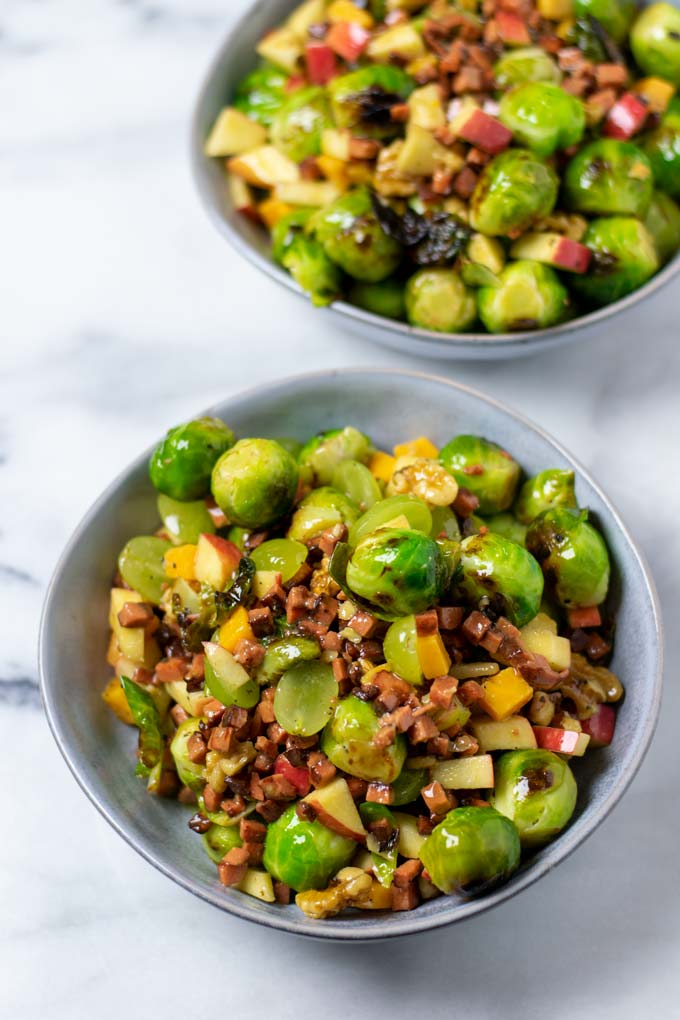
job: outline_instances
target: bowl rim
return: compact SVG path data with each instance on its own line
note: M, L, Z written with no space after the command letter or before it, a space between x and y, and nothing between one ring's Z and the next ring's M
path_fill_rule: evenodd
M314 311L325 311L341 319L349 319L353 325L387 332L408 341L415 341L411 354L433 357L437 355L427 353L427 347L437 346L442 354L459 348L469 354L478 346L480 355L494 349L516 353L524 349L556 345L561 339L600 324L653 295L680 273L680 250L642 286L617 301L551 327L494 334L480 331L463 333L441 332L417 327L366 311L346 301L336 301L326 308ZM255 12L268 8L268 0L254 0L243 14L228 29L209 65L194 104L190 130L190 158L193 180L209 219L238 253L276 282L309 302L307 295L285 270L268 257L258 252L220 212L213 198L206 173L209 158L203 155L202 114L212 82L236 44L239 36Z
M233 393L220 403L241 402L310 384L317 380L345 382L353 376L388 376L403 381L414 378L462 393L513 419L525 429L548 441L593 489L603 503L613 524L621 533L638 565L649 596L655 640L655 662L652 697L645 706L644 723L626 771L616 774L599 811L576 836L573 829L566 829L554 844L556 857L535 861L518 873L512 883L501 886L480 898L457 903L455 916L418 917L418 911L401 914L386 930L382 916L357 928L334 928L332 921L327 927L302 916L292 918L283 911L264 916L247 902L248 897L228 899L216 888L205 887L181 870L163 861L162 857L136 840L116 817L116 810L101 801L88 776L88 765L70 745L59 723L56 699L51 681L49 625L61 575L77 544L115 491L148 460L151 450L145 450L114 478L79 521L56 564L46 592L40 623L38 643L39 682L42 701L49 727L61 754L77 783L94 806L125 842L158 870L184 889L228 913L279 931L326 941L365 942L419 933L457 923L501 904L536 882L564 860L598 828L622 797L635 776L650 745L658 719L662 689L664 648L662 619L657 591L647 562L613 504L580 462L546 431L516 410L466 384L431 373L379 367L357 367L348 369L329 369L293 375ZM202 414L214 414L219 404L207 408Z

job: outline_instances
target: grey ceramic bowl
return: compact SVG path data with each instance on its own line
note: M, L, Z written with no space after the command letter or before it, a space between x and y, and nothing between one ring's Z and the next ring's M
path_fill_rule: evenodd
M299 294L309 304L308 299L286 271L272 261L267 232L236 212L229 197L222 161L206 158L203 153L204 142L217 114L233 95L237 84L255 64L255 45L264 33L280 23L300 0L258 0L230 30L210 68L196 104L191 139L192 161L195 179L204 205L215 225L242 255L273 279ZM584 337L588 328L597 326L653 294L680 271L679 254L644 286L621 300L596 311L548 329L501 334L475 333L444 334L417 328L369 313L349 303L337 302L325 310L309 308L309 314L330 316L338 323L370 340L403 352L428 358L475 359L500 359L526 355L555 347L569 340Z
M614 561L611 597L619 619L614 666L628 690L619 713L614 743L609 748L596 751L577 764L580 793L576 814L568 830L524 865L507 884L479 899L438 898L412 912L374 916L366 914L323 921L311 921L293 906L268 905L219 885L215 868L187 826L187 808L146 795L144 784L134 777L135 732L120 724L103 704L100 694L111 672L106 664L108 593L117 553L129 537L157 528L156 500L147 475L148 450L107 489L76 530L57 568L46 599L40 639L40 671L44 703L53 734L73 774L93 803L125 840L158 869L190 891L232 914L281 930L327 939L366 940L418 932L461 920L512 897L556 866L594 830L622 795L637 770L651 738L659 705L661 665L661 625L652 582L630 535L603 493L569 454L534 425L485 396L441 378L396 371L358 370L314 374L291 378L232 398L212 408L241 435L292 436L303 439L319 430L349 422L369 433L378 445L389 448L397 441L424 433L440 445L459 432L480 433L503 443L530 474L549 466L571 467L576 471L578 503L590 507L607 540Z

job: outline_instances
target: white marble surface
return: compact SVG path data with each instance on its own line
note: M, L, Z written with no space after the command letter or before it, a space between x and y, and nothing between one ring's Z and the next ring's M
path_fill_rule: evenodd
M208 223L192 189L187 160L188 115L203 71L229 19L245 5L239 0L5 0L0 8L0 201L2 205L0 300L0 719L10 767L0 788L0 939L0 1016L13 1020L162 1016L171 1020L215 1009L249 1020L259 1015L399 1018L420 1014L512 1020L678 1016L680 929L677 715L679 509L678 457L680 358L676 286L582 344L523 362L459 366L414 363L345 335L239 260ZM450 373L520 408L562 440L595 474L621 508L652 564L668 622L668 691L655 744L627 797L597 834L555 874L504 907L455 929L371 948L311 944L250 927L195 900L151 869L110 830L76 788L51 739L39 706L36 685L36 636L43 592L64 540L103 485L168 426L241 387L311 366L396 363Z

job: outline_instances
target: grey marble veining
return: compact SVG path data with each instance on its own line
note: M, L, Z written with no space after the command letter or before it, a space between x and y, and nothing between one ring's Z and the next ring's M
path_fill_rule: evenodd
M582 343L525 362L454 366L401 358L344 334L237 258L206 220L193 191L188 164L188 117L198 85L227 20L242 10L244 0L5 0L0 9L0 208L0 495L0 718L13 776L1 786L0 893L3 905L0 1015L16 1020L135 1016L155 1012L172 1020L188 1015L190 990L214 984L226 1009L249 1020L274 1007L282 1018L321 1011L333 1020L351 1012L406 1020L426 1001L431 1016L560 1020L678 1015L680 907L676 721L680 706L675 670L680 655L678 578L680 566L678 454L680 355L677 285ZM37 697L35 645L43 592L68 533L108 481L168 426L234 391L289 372L346 364L401 365L451 374L515 406L544 426L586 464L620 508L652 565L666 616L668 673L664 709L654 746L630 792L603 828L559 870L520 898L459 928L373 949L303 944L229 919L174 887L133 854L97 815L76 787L48 734Z

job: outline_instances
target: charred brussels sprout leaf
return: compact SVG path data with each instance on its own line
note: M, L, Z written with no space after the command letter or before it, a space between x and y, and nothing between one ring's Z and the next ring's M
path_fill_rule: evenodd
M451 332L464 331L470 327L476 318L476 306L473 292L467 288L456 269L422 269L410 278L406 285L405 298L407 317L410 324L418 327L441 332Z
M553 169L542 162L534 154L522 149L510 149L496 157L486 166L479 179L471 199L470 222L473 228L481 233L496 236L507 236L510 232L526 230L537 220L548 216L554 207L558 191L558 179Z
M334 119L338 128L359 129L363 136L382 138L393 136L397 131L396 122L391 119L391 108L407 99L415 86L413 79L397 67L386 65L370 65L333 79L328 86Z
M523 524L528 525L542 512L560 506L575 508L577 505L574 488L574 471L562 469L547 469L526 481L520 490L514 510L517 519Z
M283 260L296 238L305 232L305 228L316 210L303 207L295 210L282 217L275 225L272 231L272 256L276 262L283 264Z
M291 805L277 820L268 826L265 842L263 863L268 872L276 879L299 891L325 888L330 878L349 862L356 849L356 844L353 840L340 836L319 822L302 820L296 813L295 805Z
M376 746L374 739L380 729L379 719L371 705L353 695L338 702L332 718L322 732L321 749L335 766L352 776L369 781L392 783L400 775L407 752L406 738L402 735L397 736L395 743L384 748Z
M680 100L673 99L659 126L644 138L643 149L651 163L654 179L657 187L676 199L680 198Z
M655 191L645 221L645 226L653 241L660 261L663 265L674 255L680 246L680 208L665 192Z
M517 828L509 819L491 807L461 807L449 812L425 841L420 851L420 858L428 872L433 883L446 894L470 895L477 894L510 877L519 865L521 848Z
M122 676L120 680L126 699L135 723L139 731L139 742L137 774L145 777L149 776L152 770L161 763L164 749L164 742L161 730L161 721L157 707L151 695L127 677Z
M655 3L644 9L635 22L631 31L630 42L635 60L639 67L648 74L657 75L680 86L680 11L670 3Z
M293 92L273 118L270 129L271 142L290 159L297 163L319 154L321 150L321 136L324 129L331 127L329 104L325 90L319 87L300 88Z
M632 217L614 216L592 220L582 240L594 253L589 273L582 276L574 275L573 286L587 301L595 305L606 305L623 297L644 284L659 269L659 258L653 239L642 222Z
M212 493L217 503L232 523L245 527L256 528L266 528L288 514L293 506L298 480L298 471L296 463L289 453L275 441L266 439L245 439L239 441L232 449L223 454L214 467L212 477Z
M501 273L495 286L481 286L477 295L479 317L489 332L498 333L529 329L546 328L564 320L569 314L569 294L556 273L548 266L533 261L524 260L509 263Z
M461 563L462 575L458 582L459 589L473 607L489 604L497 611L508 617L515 626L522 627L537 615L540 607L544 584L541 568L535 558L523 547L501 535L490 532L485 534L474 535L464 540L461 547Z
M593 215L623 215L644 216L651 200L654 184L651 164L644 152L633 143L611 139L600 139L585 145L572 159L565 170L564 187L566 199L571 209Z
M540 565L550 588L561 605L568 607L592 606L601 604L606 597L609 583L610 565L607 547L601 535L587 520L588 512L559 507L540 514L530 525L527 534L527 547Z
M280 108L284 104L286 97L285 87L289 76L276 67L265 62L255 69L242 80L237 89L233 105L240 111L249 117L265 125L269 125Z
M158 491L176 500L189 501L201 499L209 493L211 473L216 460L234 444L234 434L220 419L207 417L188 422L169 430L165 438L156 448L152 456L149 467L151 481Z
M351 426L340 429L329 430L313 437L303 447L299 454L298 460L301 468L309 470L312 474L315 484L323 486L331 486L334 472L340 463L350 460L366 463L373 452L371 440L363 433Z
M499 118L512 132L517 143L526 146L540 156L547 157L557 150L567 148L580 142L586 126L584 106L578 98L570 95L557 85L544 82L527 82L505 93L501 100Z
M594 18L617 44L623 43L636 13L637 7L635 0L574 0L574 12L579 19L590 17Z
M545 843L556 836L568 823L575 808L577 793L577 785L569 765L554 753L543 750L521 750L504 753L495 765L495 787L492 805L502 814L513 821L519 832L521 843L525 846L537 846Z
M440 450L440 461L460 485L470 490L480 501L479 509L481 514L497 513L509 508L513 502L520 475L519 465L508 453L495 443L481 437L472 435L458 435L451 440Z
M391 784L392 794L392 804L396 807L410 804L419 799L421 789L428 784L429 773L427 769L412 769L404 768L395 781Z
M350 276L360 281L374 283L384 280L394 272L401 260L401 246L383 230L374 213L369 193L363 188L341 196L316 214L313 221L313 228L328 257Z

